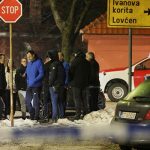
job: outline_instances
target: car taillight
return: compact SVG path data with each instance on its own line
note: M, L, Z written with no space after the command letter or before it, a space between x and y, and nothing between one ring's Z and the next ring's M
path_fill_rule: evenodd
M150 120L150 109L145 116L144 119L146 120Z

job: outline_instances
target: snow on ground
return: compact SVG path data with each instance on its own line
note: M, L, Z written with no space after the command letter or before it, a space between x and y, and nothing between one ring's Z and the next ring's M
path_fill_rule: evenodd
M51 125L58 126L56 125L71 126L83 126L100 125L108 125L110 122L114 114L116 103L111 102L107 102L106 104L106 108L103 110L95 111L90 113L85 116L84 116L83 120L76 120L73 122L67 119L68 118L62 119L60 119L56 122L58 123L54 123ZM36 126L40 126L40 124L38 122L30 120L31 119L22 120L24 119L14 119L14 127L32 127L36 125ZM7 127L11 127L11 123L10 120L3 120L1 121L0 122L0 128Z
M81 120L76 120L73 122L67 119L68 118L63 119L59 119L55 125L64 125L77 126L81 126L85 125L83 126L99 125L109 125L114 115L116 105L117 104L109 101L106 104L106 108L103 110L104 109L96 111L90 113L85 116L84 116L83 120L79 119Z
M33 121L29 119L24 120L20 118L21 119L14 119L14 127L31 127L35 125L40 124L36 121ZM5 120L0 121L0 127L11 127L11 121L7 119Z
M90 113L85 116L84 116L83 120L79 119L81 120L74 120L74 122L71 121L66 118L64 119L59 119L55 125L68 125L73 126L71 125L76 126L81 126L85 125L83 126L98 125L106 125L110 124L110 120L111 121L114 114L114 109L106 107L104 110L95 111Z
M14 139L19 140L27 140L27 142L33 142L33 140L36 144L38 139L40 141L38 142L43 142L45 140L56 139L60 138L64 139L69 137L75 139L75 138L88 139L92 139L104 137L109 137L112 131L116 132L112 128L111 130L110 122L113 117L116 105L116 103L110 102L110 101L106 103L106 108L103 110L95 111L90 113L85 116L84 116L83 120L76 120L72 121L67 119L67 118L58 120L57 123L49 124L51 123L40 123L36 121L33 121L29 119L24 120L20 118L16 119L15 117L14 122L14 127L11 127L11 123L10 120L1 120L0 123L0 141L3 142L10 142L14 140ZM125 129L123 134L127 132ZM21 115L21 114L17 116L17 117ZM123 131L122 129L119 131ZM118 135L122 135L122 133L120 134Z

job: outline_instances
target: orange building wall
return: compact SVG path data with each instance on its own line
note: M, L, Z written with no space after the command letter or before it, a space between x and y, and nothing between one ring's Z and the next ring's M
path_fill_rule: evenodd
M129 47L128 43L129 43L128 39L128 35L92 35L84 34L84 40L86 40L88 45L88 51L93 51L95 54L96 60L99 62L101 70L113 68L123 67L127 67L128 65L128 51ZM132 62L134 63L148 56L150 52L150 36L137 35L133 35L132 40L132 47L133 51Z

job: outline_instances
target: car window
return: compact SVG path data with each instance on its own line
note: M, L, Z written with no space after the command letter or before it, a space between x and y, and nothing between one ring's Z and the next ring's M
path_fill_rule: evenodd
M143 62L139 64L134 68L137 70L150 70L150 59L146 60Z
M138 86L132 91L124 98L125 100L130 101L135 100L136 97L140 97L138 98L142 100L140 101L144 100L144 98L150 97L150 80L147 80L145 81Z

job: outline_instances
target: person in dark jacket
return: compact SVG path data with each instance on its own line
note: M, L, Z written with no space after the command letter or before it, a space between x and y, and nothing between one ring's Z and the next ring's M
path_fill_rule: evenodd
M37 56L33 50L31 50L27 52L27 56L28 62L26 70L27 80L27 85L26 98L26 102L28 110L29 111L31 120L39 120L39 112L40 98L42 86L42 82L44 75L44 68L42 60L39 58ZM31 102L31 101L33 100L33 106Z
M81 119L81 111L83 111L83 115L87 114L89 112L89 108L88 103L86 97L86 88L87 88L89 84L90 72L90 66L89 62L85 59L85 54L80 50L78 50L75 54L75 58L72 60L70 68L70 74L71 84L70 82L72 89L73 93L73 97L75 104L76 111L76 115L74 117L75 120Z
M48 83L49 79L49 74L50 68L52 61L49 56L48 53L47 53L44 64L44 72L43 87L43 95L44 111L44 119L45 121L49 121L49 120L51 113L51 101L49 89L49 81Z
M5 60L5 55L4 54L0 54L0 89L1 93L0 91L1 95L4 91L2 91L6 89L6 86L7 82L6 84L5 72L5 68L4 64Z
M69 78L69 70L70 66L68 62L64 60L64 54L62 52L58 52L59 61L62 62L63 65L65 70L66 77L65 82L65 86L68 86Z
M49 79L49 83L50 89L49 87L51 97L52 107L52 122L57 122L58 117L59 118L63 118L64 116L64 110L62 96L64 90L65 80L65 71L63 65L59 60L58 58L58 54L57 51L49 51L49 57L51 58L52 62L51 67L50 65Z
M26 119L26 109L25 98L27 86L26 76L25 74L26 70L27 62L26 58L22 58L21 60L21 64L19 68L17 69L15 79L16 84L16 88L18 92L18 95L21 106L22 118L22 119Z
M0 97L1 97L3 102L1 103L4 104L3 106L0 106L0 112L4 114L1 114L2 117L0 118L1 120L3 116L3 119L6 118L6 112L4 112L5 110L5 106L4 105L6 105L5 100L6 100L5 95L6 90L6 86L7 82L6 84L5 70L4 61L5 63L5 55L4 54L0 54Z
M89 103L90 109L90 111L97 111L98 109L98 96L100 88L99 73L100 70L98 62L95 59L95 57L93 52L87 52L86 54L86 58L90 63L90 76L89 87L87 91L87 95Z
M63 95L62 94L64 109L64 113L66 109L67 101L66 103L68 89L69 79L69 72L70 66L68 62L64 60L64 54L62 52L58 52L59 61L62 63L65 70L65 76L66 76L64 88Z

